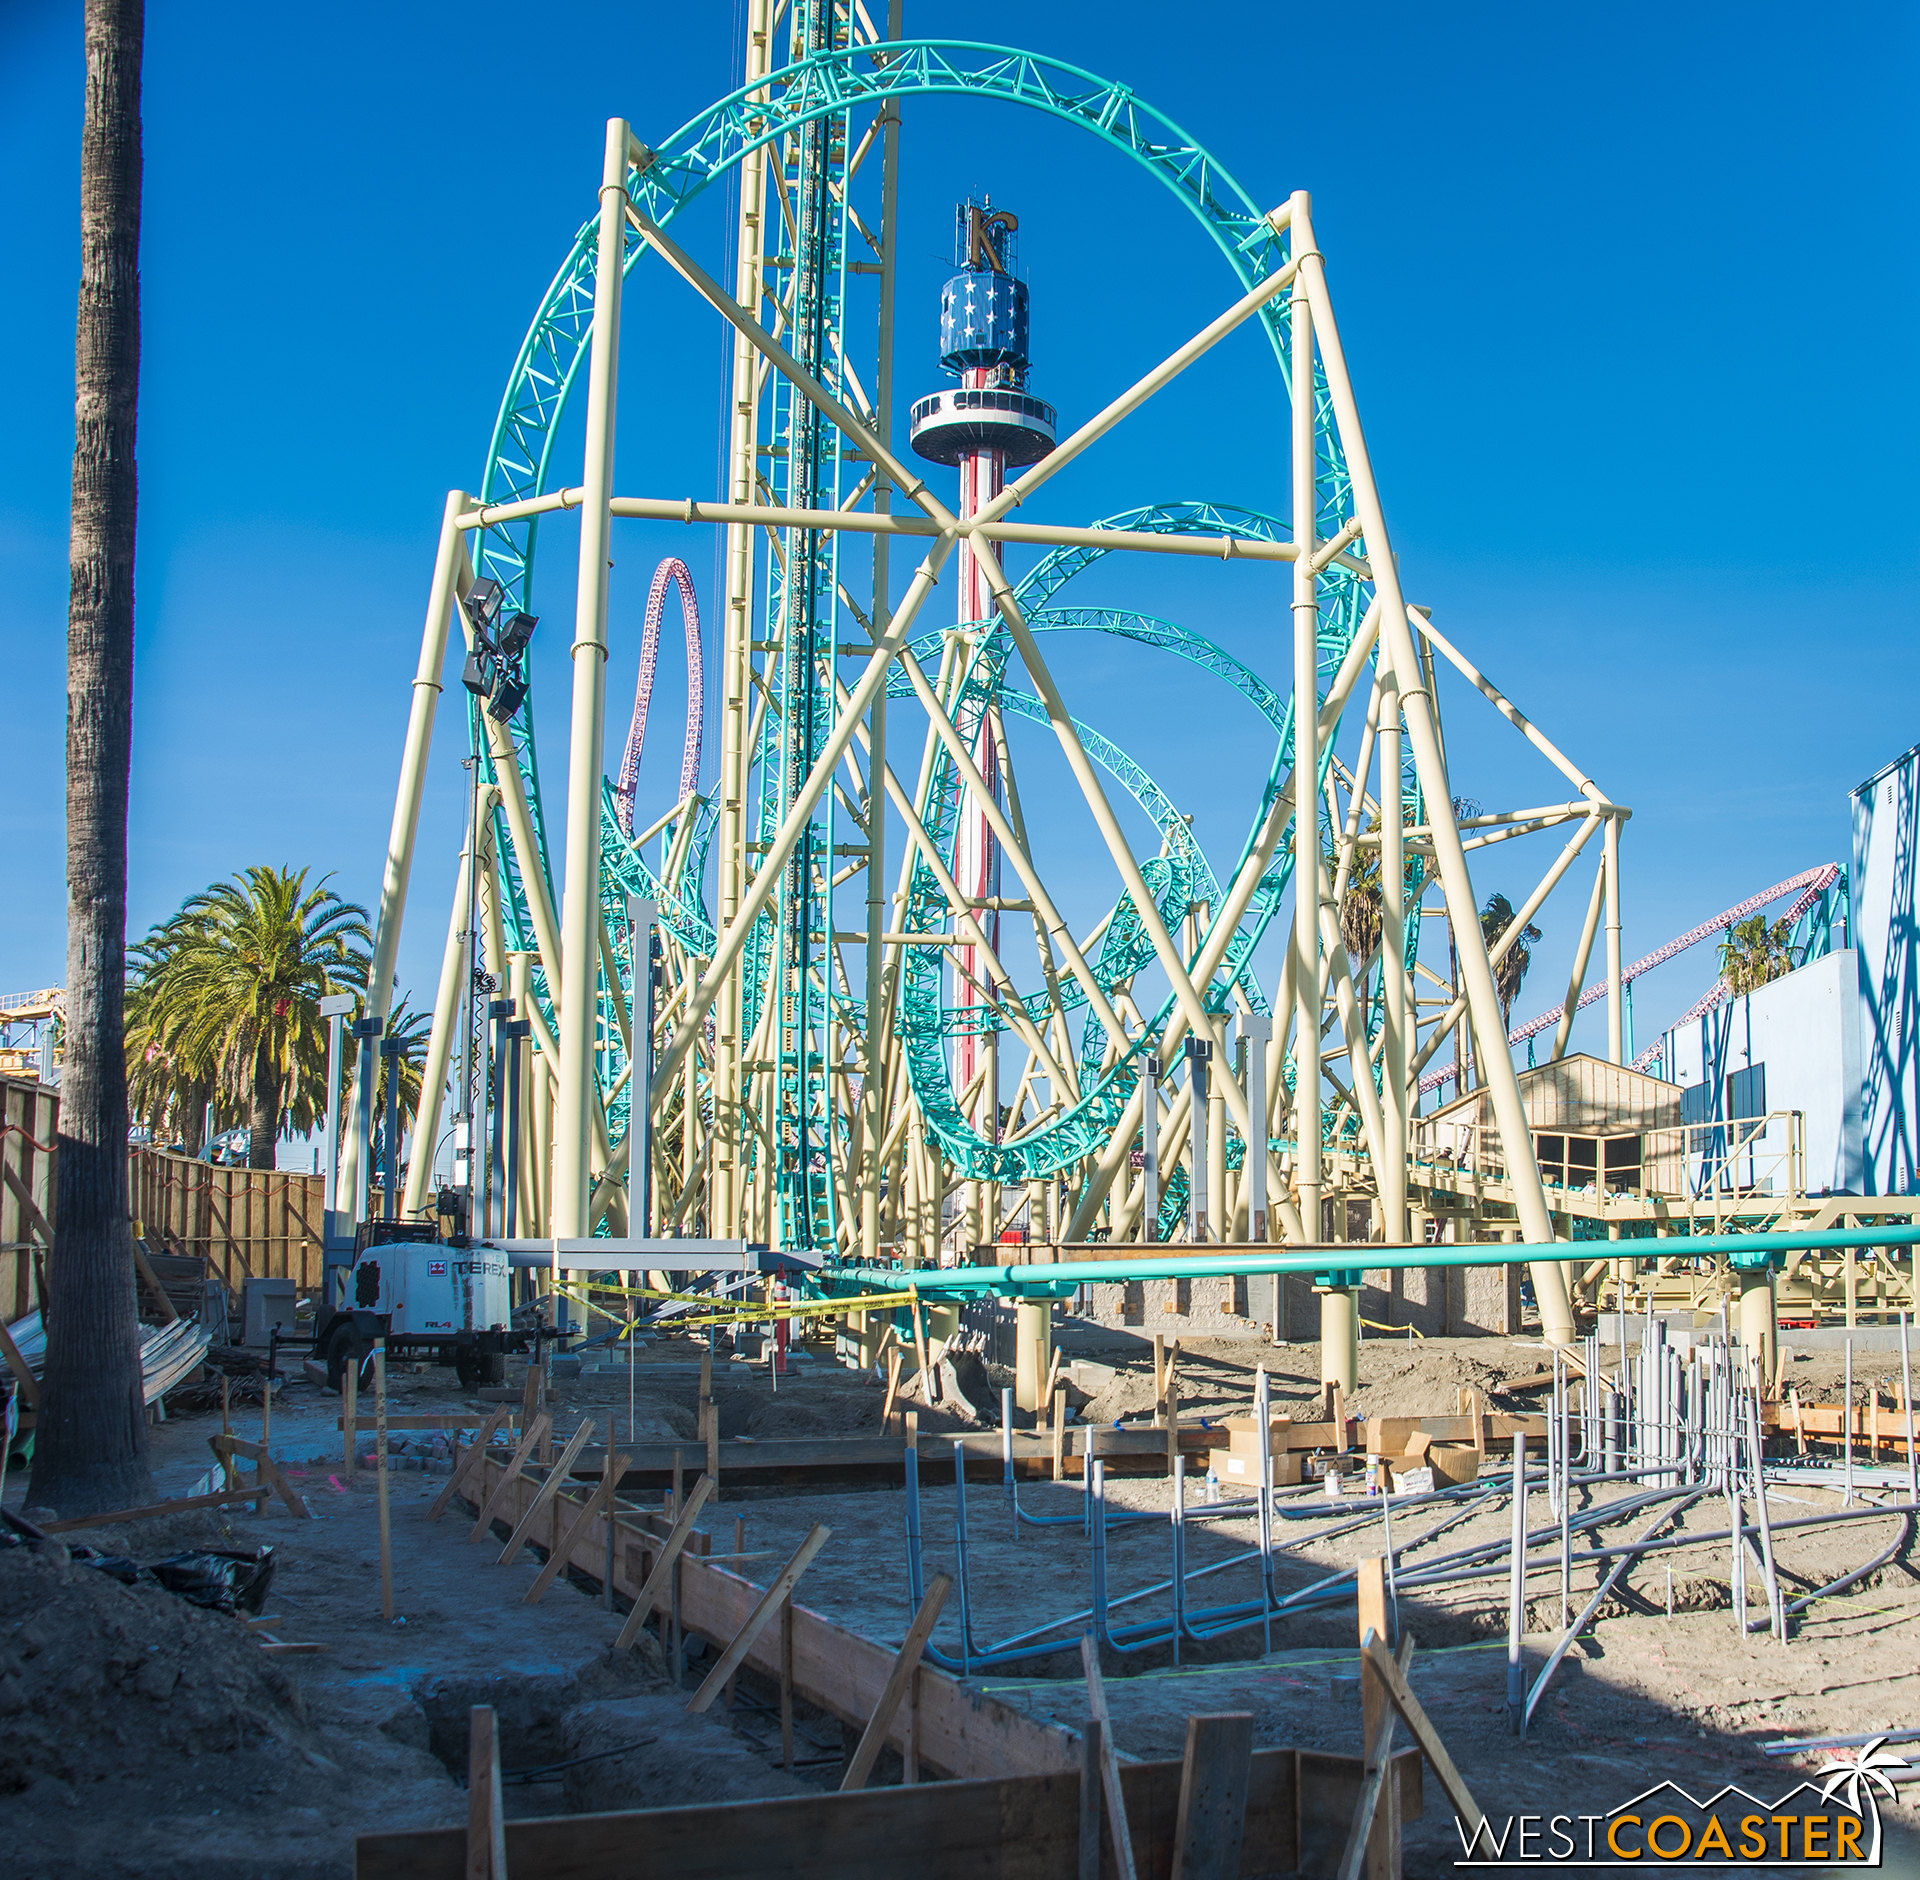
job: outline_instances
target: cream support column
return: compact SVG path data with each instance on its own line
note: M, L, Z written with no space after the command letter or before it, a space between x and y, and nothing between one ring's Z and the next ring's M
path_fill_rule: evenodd
M385 1019L390 1013L395 970L444 664L459 581L466 559L458 518L474 501L465 491L448 492L417 664L377 916L365 1016ZM347 1130L340 1151L336 1193L348 1196L360 1192L360 1148L355 1131Z
M1294 1129L1299 1213L1309 1241L1321 1235L1322 1148L1319 935L1320 867L1319 824L1317 583L1311 555L1317 543L1317 452L1313 314L1302 267L1291 298L1290 374L1294 560L1291 567L1294 656L1294 951L1296 980ZM1298 263L1312 244L1309 194L1297 191L1292 199L1293 256Z
M1190 1035L1187 1044L1190 1147L1189 1175L1188 1241L1195 1244L1213 1238L1208 1217L1212 1200L1207 1187L1213 1159L1209 1153L1208 1134L1217 1094L1210 1083L1211 1036Z
M1777 1344L1777 1301L1775 1273L1770 1263L1762 1268L1740 1270L1739 1336L1747 1356L1761 1358L1764 1376L1772 1378Z
M534 928L534 935L550 990L556 992L561 984L560 929L543 869L525 784L508 728L484 711L481 716L486 732L501 807L520 866L520 876Z
M658 915L658 904L652 900L630 895L627 900L633 1005L631 1027L634 1070L631 1075L629 1119L629 1176L631 1232L644 1239L652 1232L652 1187L653 1173L652 1116L654 1101L646 1069L650 1058L654 1024L653 990L651 984L651 942Z
M1043 1395L1051 1365L1053 1345L1051 1301L1022 1301L1016 1303L1016 1380L1015 1399L1018 1409L1039 1413L1045 1406Z
M884 883L887 800L882 782L887 768L887 695L883 687L873 700L869 717L867 939L865 954L866 1027L862 1097L864 1159L860 1183L860 1255L869 1265L879 1258L880 1223L879 1204L884 1164L887 1016L883 948L887 903ZM893 383L893 333L897 248L900 120L897 103L883 106L878 352L874 401L875 428L883 437L891 434ZM873 546L872 613L874 637L884 638L890 613L889 537L876 533ZM879 514L890 513L891 487L885 468L877 464L872 508ZM890 0L888 40L903 38L902 0ZM751 344L736 334L736 344Z
M1228 1192L1227 1169L1227 1109L1224 1086L1233 1081L1235 1072L1227 1054L1224 1036L1225 1020L1221 1019L1213 1043L1213 1077L1209 1088L1207 1161L1210 1208L1206 1238L1220 1243L1232 1238L1233 1223ZM1250 1133L1246 1141L1254 1141Z
M520 1073L514 1098L519 1119L519 1162L514 1174L518 1218L508 1231L528 1237L534 1231L527 1225L537 1219L537 1194L535 1140L532 1097L535 1069L535 1059L530 1032L519 1051ZM508 953L509 995L514 1000L516 1020L527 1020L533 1006L532 969L538 955L533 951L515 950Z
M1507 1160L1524 1242L1551 1245L1555 1236L1539 1176L1527 1117L1510 1054L1504 1045L1505 1029L1460 834L1452 810L1445 762L1435 731L1435 718L1424 690L1402 689L1401 702L1415 760L1425 791L1435 857L1459 943L1460 967L1470 1010L1480 1038L1500 1042L1484 1055L1484 1073ZM1345 447L1355 502L1382 611L1381 644L1396 675L1421 670L1365 438L1325 280L1324 265L1312 241L1309 200L1303 191L1293 198L1295 250L1313 309L1337 427ZM1539 1262L1531 1267L1545 1335L1550 1344L1569 1344L1575 1334L1563 1276L1557 1262Z
M718 859L716 871L720 931L733 922L746 889L747 789L751 760L749 731L751 642L755 594L754 528L738 521L726 529L726 603L722 626ZM748 1203L747 1128L738 1108L745 1048L741 978L730 971L717 990L713 1070L714 1127L708 1213L712 1233L723 1238L743 1234ZM748 506L756 500L758 355L747 335L735 332L731 386L728 495L733 505ZM763 297L764 216L767 166L774 152L756 149L739 165L740 195L735 298L757 312ZM747 0L745 84L750 90L770 70L772 0Z
M537 1047L530 1053L532 1084L531 1122L533 1139L534 1179L529 1206L523 1206L524 1230L530 1237L542 1238L550 1235L553 1186L553 1127L556 1078L553 1074L553 1060L537 1037L529 1042ZM541 1290L550 1290L550 1279L543 1280Z
M1382 969L1385 989L1383 1055L1383 1139L1374 1160L1384 1219L1382 1237L1390 1244L1408 1239L1407 1203L1410 1112L1415 1106L1415 1093L1409 1090L1408 1061L1413 1039L1405 951L1405 859L1401 709L1397 685L1391 670L1382 677L1379 798L1382 815Z
M1139 1239L1145 1244L1156 1240L1161 1196L1159 1135L1160 1103L1158 1088L1160 1061L1156 1056L1148 1055L1135 1094L1141 1099L1142 1195Z
M1247 1144L1242 1177L1245 1192L1249 1240L1258 1244L1268 1240L1268 1171L1264 1140L1267 1114L1267 1059L1273 1036L1273 1017L1268 1014L1243 1013L1239 1020L1240 1037L1246 1042L1246 1092L1249 1115L1260 1135Z
M590 1230L590 1110L597 1101L594 1076L601 805L604 750L606 628L620 316L625 231L626 175L631 134L624 119L608 121L600 204L573 661L572 709L562 934L562 994L559 1013L560 1081L555 1129L552 1228L555 1237L581 1237Z
M1336 1288L1316 1289L1321 1305L1321 1379L1323 1384L1339 1383L1343 1399L1351 1398L1356 1390L1359 1334L1359 1289Z
M433 1147L437 1141L439 1116L455 1037L460 1029L460 1011L467 982L465 932L469 915L471 874L468 844L463 842L458 859L455 890L422 1079L421 1094L413 1121L412 1137L415 1147L409 1166L402 1211L403 1218L414 1218L424 1206L432 1177ZM422 1143L428 1145L428 1154L419 1153Z
M1624 1011L1622 969L1622 929L1619 849L1620 817L1608 816L1604 837L1604 865L1606 880L1607 999L1608 1005L1608 1061L1616 1066L1624 1063Z
M944 1353L947 1345L958 1335L961 1325L961 1309L958 1305L925 1303L923 1309L930 1363L937 1364Z

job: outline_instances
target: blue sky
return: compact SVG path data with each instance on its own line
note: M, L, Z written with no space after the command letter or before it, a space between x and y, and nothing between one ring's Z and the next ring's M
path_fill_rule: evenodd
M1262 203L1308 187L1404 575L1444 628L1635 815L1626 839L1628 958L1782 876L1846 854L1846 790L1920 737L1914 680L1913 15L1910 8L1379 6L1345 34L1323 10L1225 3L1181 22L1164 7L989 4L908 6L908 32L1025 45L1125 81L1202 141ZM572 6L547 25L524 7L339 7L324 15L177 0L148 11L141 498L130 927L137 934L207 882L258 860L305 865L373 901L439 513L447 488L475 482L508 366L540 294L592 204L608 115L655 141L734 85L737 7ZM0 818L14 889L0 908L0 991L56 982L63 975L63 672L81 58L78 6L0 6L0 351L15 371L0 477L0 611L9 764ZM1219 310L1233 284L1193 226L1093 140L1006 110L933 103L907 112L900 400L938 387L934 321L956 195L983 189L1018 211L1034 300L1035 388L1074 422ZM1284 510L1286 446L1271 358L1243 333L1056 488L1045 514L1075 521L1157 498L1201 496ZM1271 748L1216 692L1127 651L1074 650L1073 702L1150 767L1230 864ZM716 321L657 273L628 298L618 485L639 494L717 493L725 341ZM1284 596L1252 572L1175 562L1105 572L1098 592L1215 634L1287 689ZM715 546L665 525L622 534L609 685L609 769L624 737L647 573L662 552L686 554L714 621ZM436 968L461 808L454 738L441 737L400 977L420 997ZM574 536L559 522L544 535L536 674L551 812L560 815ZM1455 788L1490 804L1552 800L1559 787L1457 689L1446 696ZM1062 897L1093 910L1114 891L1087 829L1058 810L1040 752L1028 809L1051 830ZM641 814L664 807L679 760L678 628L670 617ZM1522 1009L1556 999L1583 906L1554 902ZM1705 949L1642 988L1640 1043L1713 977ZM720 191L685 220L682 239L723 273L727 210ZM1529 885L1490 858L1481 892Z

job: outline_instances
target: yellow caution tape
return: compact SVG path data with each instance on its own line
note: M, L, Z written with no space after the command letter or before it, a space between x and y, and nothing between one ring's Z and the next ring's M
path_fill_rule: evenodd
M624 1314L614 1312L595 1302L588 1294L700 1305L708 1309L676 1316L669 1322L676 1329L750 1323L908 1306L913 1296L906 1292L864 1295L847 1299L778 1301L746 1300L730 1305L717 1301L713 1294L690 1294L591 1282L560 1289L591 1312L622 1326L622 1338L640 1327L637 1319L629 1323Z

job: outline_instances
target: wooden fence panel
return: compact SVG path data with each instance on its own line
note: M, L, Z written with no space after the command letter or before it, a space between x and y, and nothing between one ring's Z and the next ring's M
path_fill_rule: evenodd
M206 1259L210 1270L237 1299L247 1277L289 1277L303 1294L311 1294L323 1284L324 1252L320 1230L325 1179L318 1175L219 1166L144 1149L132 1151L134 1213L156 1250Z
M58 1102L56 1090L35 1081L0 1078L0 1177L0 1310L10 1322L26 1316L41 1306L45 1255L42 1222L50 1224L54 1213L54 1146L57 1132Z

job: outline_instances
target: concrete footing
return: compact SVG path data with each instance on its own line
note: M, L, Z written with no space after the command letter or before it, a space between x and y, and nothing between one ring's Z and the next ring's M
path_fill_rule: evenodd
M1095 1284L1087 1288L1093 1318L1125 1329L1192 1337L1264 1337L1277 1342L1313 1341L1322 1335L1321 1296L1306 1275L1173 1279ZM1377 1327L1411 1327L1422 1336L1509 1336L1522 1331L1521 1268L1513 1267L1366 1269L1358 1303L1365 1338L1385 1336Z

